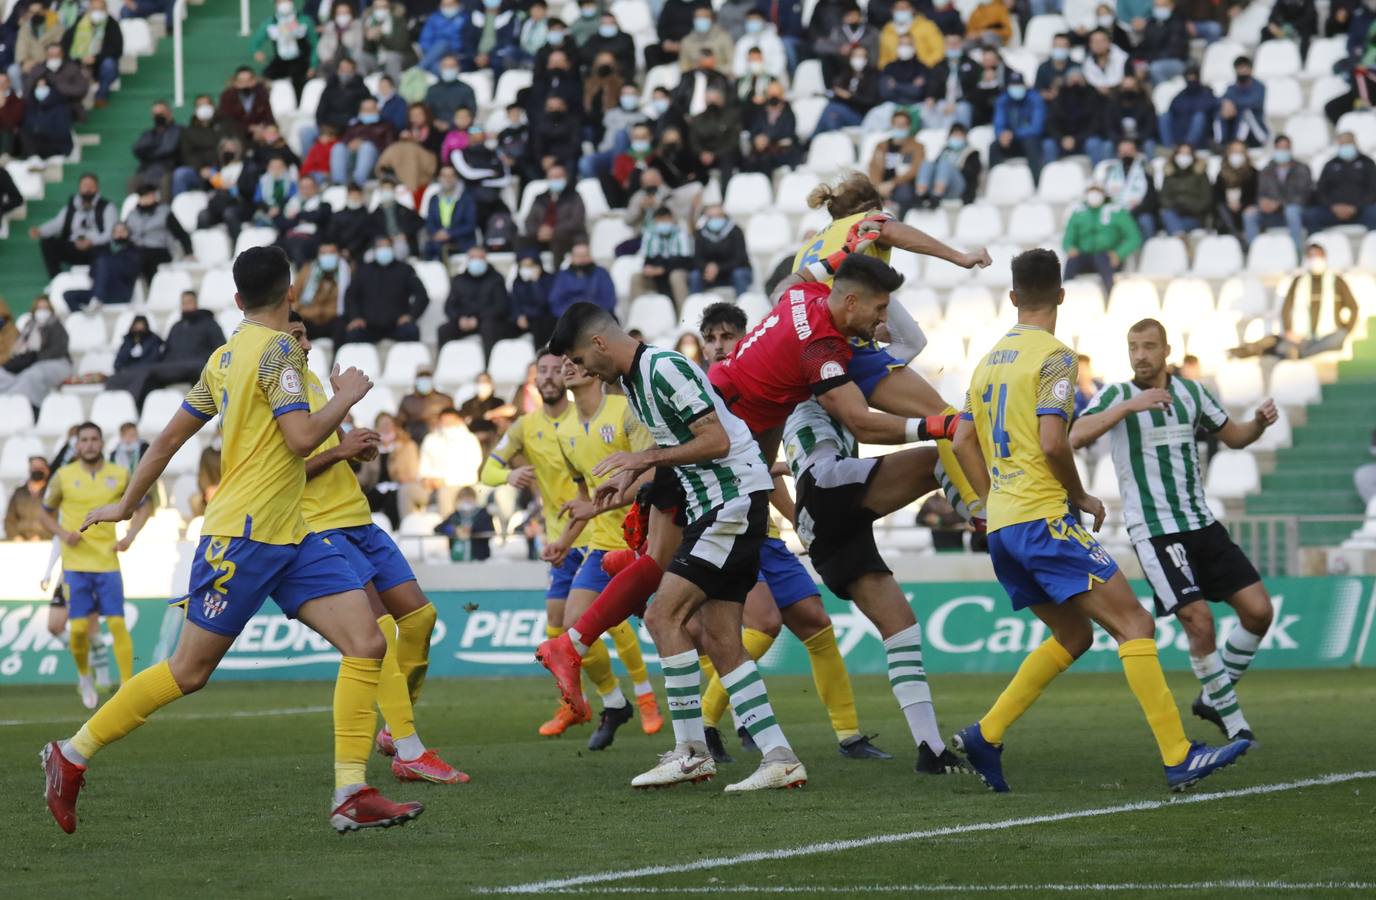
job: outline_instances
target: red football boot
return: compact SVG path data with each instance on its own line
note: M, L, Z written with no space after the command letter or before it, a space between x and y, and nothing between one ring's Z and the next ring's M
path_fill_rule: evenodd
M338 833L374 827L386 828L396 825L401 825L418 817L425 807L419 802L397 803L384 797L374 788L367 786L351 795L332 812L330 822Z
M614 576L630 565L637 559L639 554L635 551L630 549L621 549L604 552L601 565L606 574Z
M470 782L470 778L467 774L448 764L432 749L428 749L414 760L404 760L394 756L391 765L392 774L400 781L424 781L440 784L461 784Z
M396 750L394 742L389 729L385 726L378 731L375 740L375 745L379 754L390 757L395 756Z
M49 810L63 831L69 834L74 832L77 826L76 805L78 794L83 786L86 767L71 762L62 754L59 743L54 741L46 745L40 753L45 773L45 796Z
M564 701L579 719L590 719L591 713L581 689L581 658L573 645L571 639L566 632L541 643L537 649L536 658L554 677Z

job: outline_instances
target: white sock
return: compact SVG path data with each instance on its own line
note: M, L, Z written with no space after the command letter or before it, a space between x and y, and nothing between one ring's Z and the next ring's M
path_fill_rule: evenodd
M75 748L70 740L65 740L60 743L59 749L63 756L70 762L77 765L84 766L88 765L89 759L79 752Z
M1238 681L1247 670L1264 636L1255 634L1239 625L1230 630L1221 652L1222 662L1233 682Z
M582 641L582 637L576 628L570 627L566 632L570 639L574 648L581 657L586 656L589 646Z
M687 743L704 744L705 740L704 724L701 713L701 672L697 651L690 650L660 659L676 744L680 747Z
M333 795L333 803L335 808L340 807L349 797L368 786L365 784L354 784L336 788Z
M930 689L922 662L921 631L919 625L915 624L889 637L884 642L892 691L906 718L915 743L926 743L932 751L938 755L944 751L945 745L940 735Z
M775 749L791 750L790 746L776 718L769 701L765 684L754 662L747 657L746 661L731 672L721 676L721 683L727 691L735 718L749 733L764 754Z
M634 692L637 697L649 694L653 694L654 690L650 681L646 680L634 683Z
M627 701L619 685L612 689L609 693L600 695L602 702L604 708L618 709L626 707Z
M1229 676L1219 653L1215 652L1205 657L1191 657L1191 665L1203 688L1204 701L1218 712L1223 719L1226 731L1230 737L1235 736L1242 730L1250 728L1241 710L1240 705L1235 693L1232 680Z
M404 761L411 761L417 759L427 751L417 732L409 736L402 738L393 737L397 757Z

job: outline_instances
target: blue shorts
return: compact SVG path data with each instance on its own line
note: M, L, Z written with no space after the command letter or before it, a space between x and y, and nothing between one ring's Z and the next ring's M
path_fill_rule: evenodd
M69 617L82 618L94 612L106 617L124 615L125 594L120 571L98 572L63 571L67 590Z
M298 545L272 545L245 538L201 537L193 563L187 596L175 602L185 601L187 620L209 631L231 637L237 636L270 596L288 618L295 618L300 607L313 599L362 588L362 582L339 550L318 534L310 534Z
M810 597L820 594L808 571L780 538L767 538L761 546L758 581L767 584L777 607L783 609Z
M610 581L612 576L605 572L602 567L602 560L607 551L603 550L588 550L572 581L571 590L588 590L598 594L603 590Z
M870 396L881 380L896 368L903 368L905 364L889 354L886 350L868 344L864 346L852 346L852 356L847 372L866 397Z
M1015 610L1046 602L1060 604L1089 590L1094 584L1108 581L1118 570L1118 566L1100 543L1069 514L1004 527L988 533L988 547L997 578L1009 595Z
M572 548L566 556L564 562L558 567L551 566L549 570L549 585L546 595L546 600L566 600L570 591L575 576L579 570L583 560L584 550L580 548Z
M374 524L347 528L331 529L320 534L346 558L358 578L365 584L371 581L377 592L382 593L402 583L417 580L413 570L390 536Z

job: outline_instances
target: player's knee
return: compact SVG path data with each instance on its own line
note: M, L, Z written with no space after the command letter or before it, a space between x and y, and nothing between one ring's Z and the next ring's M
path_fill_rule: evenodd
M1155 620L1148 612L1139 605L1134 604L1126 610L1117 624L1119 632L1115 637L1119 643L1129 641L1155 637Z
M1077 659L1087 652L1092 644L1093 638L1092 628L1087 620L1082 622L1068 622L1053 629L1053 634L1057 642L1073 659Z
M208 682L215 666L194 661L189 663L184 661L179 661L174 657L169 664L171 673L183 695L187 695L201 690Z
M343 655L362 659L382 659L385 655L387 647L385 638L380 629L374 628L356 635L351 635L347 647L340 648Z
M1264 603L1256 603L1236 609L1240 625L1252 634L1265 635L1273 622L1274 610L1267 595Z
M831 621L818 597L813 597L790 606L785 612L789 628L799 640L807 640L831 625Z

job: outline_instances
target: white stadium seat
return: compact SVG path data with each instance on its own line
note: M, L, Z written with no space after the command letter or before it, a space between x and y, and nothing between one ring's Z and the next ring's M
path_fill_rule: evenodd
M1333 74L1335 65L1347 57L1347 38L1344 34L1326 38L1315 38L1311 39L1305 61L1304 75L1312 79Z
M1304 108L1304 98L1302 88L1295 78L1281 77L1266 82L1266 92L1264 114L1267 118L1280 119L1296 114Z
M1086 191L1087 185L1084 170L1078 162L1068 159L1051 162L1042 169L1038 189L1040 199L1053 204L1063 204L1081 201Z
M183 228L190 234L196 230L199 213L206 208L208 201L208 195L202 191L186 191L173 198L171 202L171 211Z
M488 369L495 384L508 389L520 384L525 380L528 368L535 358L535 348L529 336L498 341L493 347L490 357Z
M1054 37L1071 30L1064 16L1057 14L1044 14L1031 17L1023 33L1023 47L1043 58L1049 55Z
M999 243L991 243L986 247L992 262L989 266L972 270L974 275L974 281L978 284L994 289L1000 297L1005 296L1006 289L1011 286L1012 277L1011 264L1013 259L1023 248L1017 244Z
M221 225L208 229L197 229L191 233L192 247L193 253L201 264L212 266L230 263L232 250L227 230Z
M945 209L940 206L935 209L927 210L912 209L907 212L903 219L905 224L925 232L933 237L944 240L951 236L951 227L950 218Z
M147 300L147 308L150 312L161 313L180 310L180 297L183 292L194 290L194 285L190 273L184 270L162 266L155 274L149 289Z
M1156 278L1174 278L1187 272L1189 268L1188 252L1185 243L1181 238L1164 235L1158 235L1147 240L1142 247L1138 268L1139 274Z
M119 427L126 422L138 423L139 415L131 393L124 391L113 391L107 390L96 395L92 404L89 418L103 429L109 443L118 432Z
M80 399L73 394L61 393L50 393L43 399L34 431L41 437L50 438L66 435L71 426L78 424L85 418L84 412Z
M586 178L578 181L576 185L576 189L584 204L586 217L590 220L596 220L608 214L610 208L600 181L594 178Z
M159 434L180 407L185 393L174 389L162 388L150 392L145 399L138 425L140 436L150 440Z
M424 366L429 366L431 362L431 354L428 346L420 342L399 342L393 344L388 352L381 379L382 383L393 387L410 389L414 385L416 370Z
M1201 81L1206 84L1212 84L1219 81L1232 81L1234 74L1233 64L1237 57L1246 55L1247 49L1239 43L1224 39L1210 44L1206 47L1200 73ZM1260 79L1260 72L1256 75Z
M1205 481L1205 490L1207 495L1225 500L1242 498L1260 489L1260 474L1255 457L1246 450L1219 450L1210 461Z
M649 343L671 341L677 336L676 327L678 321L673 302L669 297L661 294L646 294L632 300L627 321L628 328L637 328L643 333Z
M1318 373L1313 363L1306 360L1281 360L1272 370L1270 382L1270 393L1277 404L1289 406L1298 406L1316 403L1321 400L1322 392Z
M203 277L198 293L198 305L202 308L217 311L229 309L237 309L234 299L237 290L233 278L232 268L225 266L209 269Z
M485 367L480 339L476 336L446 343L440 350L435 375L437 385L449 391L455 390L460 386L471 382Z
M1261 281L1257 277L1246 276L1227 279L1220 288L1218 298L1218 310L1225 312L1231 312L1243 318L1265 315L1270 307L1270 295Z
M29 471L29 458L35 456L47 459L49 455L44 444L37 436L30 434L9 436L0 452L0 478L13 481L27 478Z
M978 202L962 207L957 217L955 227L955 238L957 242L969 245L981 245L992 241L1003 233L1002 216L996 207Z
M849 137L842 132L834 131L816 135L812 140L807 159L806 168L825 177L834 175L852 168L856 165L855 146Z
M778 211L791 215L801 216L809 212L807 197L821 181L815 173L802 170L785 173L779 182L775 196L774 208Z
M1029 167L1021 161L1000 163L989 170L983 193L989 202L998 206L1016 206L1031 198L1036 190Z
M1121 499L1120 487L1113 458L1110 454L1104 454L1095 462L1090 489L1094 496L1101 500L1116 501Z
M751 216L745 230L746 246L752 256L771 256L786 249L791 249L796 245L792 244L788 218L783 213L766 211Z
M799 62L793 77L791 96L794 100L809 97L823 97L828 90L820 59L810 59Z
M1262 371L1259 364L1255 359L1232 360L1219 367L1216 375L1219 392L1219 399L1225 406L1239 408L1258 402L1262 397L1264 392Z
M354 405L351 412L354 424L358 426L373 427L379 414L383 413L396 414L398 400L392 389L384 385L375 385L364 398Z
M1114 324L1125 330L1129 325L1146 318L1157 318L1161 315L1160 304L1155 286L1152 282L1141 278L1119 278L1115 282L1108 299L1107 314Z
M1260 81L1269 85L1272 80L1282 77L1291 77L1299 75L1302 69L1301 57L1298 44L1290 40L1269 40L1262 43L1257 47L1254 58L1254 75Z
M107 347L109 342L106 332L103 316L80 312L69 315L63 323L68 335L69 351L75 355Z
M1288 234L1263 233L1254 240L1248 250L1247 263L1247 271L1252 274L1262 276L1283 274L1294 270L1298 264L1296 247Z
M17 394L2 394L0 398L0 437L29 433L34 427L33 409L25 396Z
M1345 272L1353 267L1353 262L1351 244L1347 236L1338 230L1334 229L1309 234L1305 244L1317 243L1325 248L1329 268L1338 272Z
M616 247L636 236L635 231L621 219L616 217L608 217L594 223L590 241L590 249L593 256L599 262L614 260Z
M343 370L352 367L359 369L376 382L382 372L382 367L378 351L375 345L364 343L349 343L338 348L335 355L334 364L338 365Z
M723 205L728 216L742 221L752 214L768 210L773 202L773 186L768 176L761 173L741 173L734 176L728 184ZM748 244L753 251L754 247Z
M1163 320L1180 324L1187 332L1203 315L1214 312L1214 298L1212 290L1206 280L1195 278L1176 278L1167 283L1162 300L1161 313Z
M1204 278L1226 278L1238 274L1243 268L1242 248L1236 238L1223 235L1209 235L1202 238L1196 246L1192 275Z
M1033 201L1020 203L1011 211L1007 227L1007 234L1010 239L1021 244L1036 244L1057 236L1057 225L1054 212L1049 204Z

